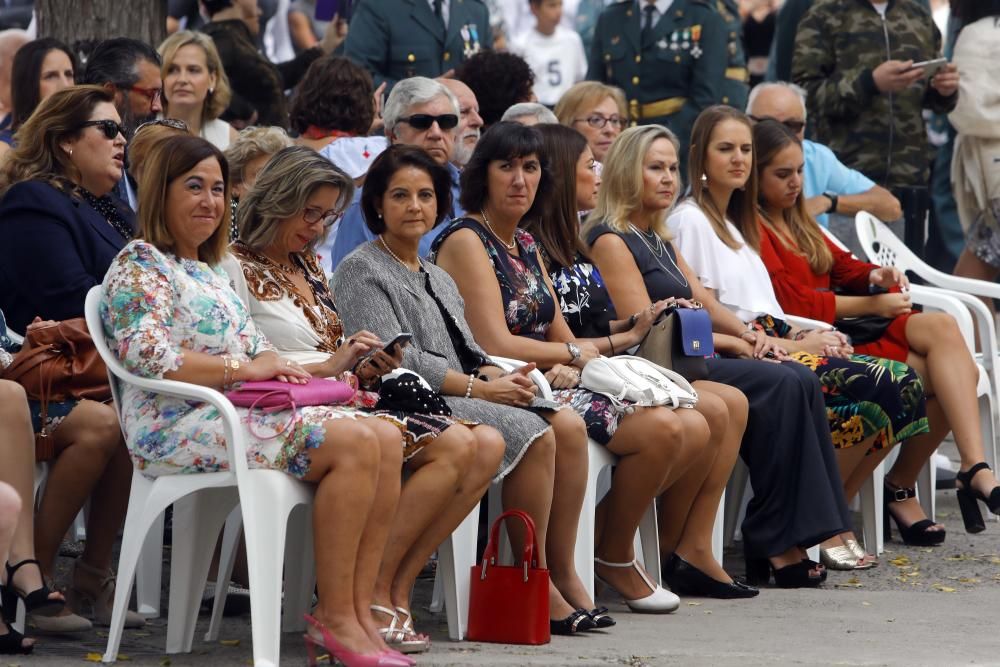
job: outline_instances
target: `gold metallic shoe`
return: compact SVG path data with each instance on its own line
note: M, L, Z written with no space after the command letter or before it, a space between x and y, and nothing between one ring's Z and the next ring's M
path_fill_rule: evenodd
M856 539L852 538L844 538L844 542L847 547L858 559L858 564L855 569L869 569L877 566L878 562L877 557L866 552L864 548L860 545Z
M835 547L820 548L820 557L821 563L829 569L836 570L847 571L857 569L859 559L846 545L833 546Z

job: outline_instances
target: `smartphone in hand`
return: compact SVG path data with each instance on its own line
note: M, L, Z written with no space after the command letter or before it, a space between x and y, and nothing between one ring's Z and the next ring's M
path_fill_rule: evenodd
M412 341L413 335L410 333L399 333L388 343L383 347L383 351L390 355L393 355L397 345L401 349L407 345Z
M933 78L939 70L948 64L948 59L943 57L930 60L914 63L905 71L911 71L917 69L924 69L924 74L928 79Z
M315 16L316 20L323 21L332 21L335 15L344 20L349 20L353 4L352 0L316 0Z

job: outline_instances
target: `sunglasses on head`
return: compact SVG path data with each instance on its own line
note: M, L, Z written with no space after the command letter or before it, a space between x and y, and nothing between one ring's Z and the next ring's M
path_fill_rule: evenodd
M95 126L99 128L107 139L114 140L120 133L124 138L125 134L125 130L118 122L108 119L94 120L81 123L79 127L81 129L86 127Z
M777 122L783 125L793 132L797 134L805 128L807 122L793 119L788 119L784 121L780 121L776 118L772 116L758 116L750 115L749 118L754 122L772 121Z
M399 121L408 123L412 127L417 130L428 130L436 121L442 130L449 130L454 128L458 125L459 119L457 115L453 114L432 115L428 114L415 114L408 117L398 118Z
M187 124L182 120L170 118L163 118L161 119L156 119L142 123L138 126L133 134L133 136L138 134L144 128L152 126L162 126L185 132L189 131Z

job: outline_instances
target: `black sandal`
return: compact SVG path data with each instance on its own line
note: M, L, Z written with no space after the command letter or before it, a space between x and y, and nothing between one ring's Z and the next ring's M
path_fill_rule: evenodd
M32 653L34 646L34 642L26 646L23 643L25 636L18 632L8 623L3 622L7 629L7 633L0 636L0 654L5 655L27 655Z
M14 575L22 566L33 564L40 568L40 563L35 559L25 559L12 566L6 563L6 584L0 587L0 603L2 607L3 620L8 623L15 623L18 599L24 602L26 613L36 616L56 616L62 611L65 605L65 600L49 598L53 592L44 582L40 588L25 594L16 588L13 582Z
M587 611L580 609L576 609L564 619L556 620L550 619L550 633L556 635L573 635L583 631L589 630L595 627L594 623Z
M990 466L983 461L973 466L967 471L957 473L956 479L962 486L957 488L956 492L965 528L968 533L980 533L986 528L977 500L983 501L993 514L1000 514L1000 486L994 487L988 497L972 486L972 480L977 473L983 469L990 470Z
M929 530L936 525L934 521L926 518L918 521L908 526L904 526L898 518L890 511L891 503L896 502L903 502L917 496L914 488L897 487L886 480L884 487L884 533L887 540L891 535L890 517L894 521L904 543L908 545L925 547L941 545L946 537L946 530Z

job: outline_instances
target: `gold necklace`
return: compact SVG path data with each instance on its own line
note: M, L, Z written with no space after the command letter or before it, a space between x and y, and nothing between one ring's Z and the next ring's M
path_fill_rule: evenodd
M485 214L484 209L481 209L480 213L488 229L508 250L513 251L516 247L516 237L508 244L494 229Z
M413 269L394 253L385 241L381 234L378 238L386 252L394 259L408 270L413 271ZM417 261L418 267L422 267L422 262L418 255Z

